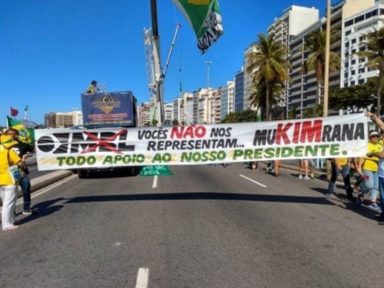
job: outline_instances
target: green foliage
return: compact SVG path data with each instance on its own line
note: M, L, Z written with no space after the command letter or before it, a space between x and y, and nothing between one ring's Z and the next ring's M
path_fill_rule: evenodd
M151 124L151 126L155 126L156 127L158 123L158 120L156 119L152 119Z
M378 79L377 77L371 78L365 83L360 85L350 86L349 87L332 89L330 92L330 106L335 110L343 109L344 110L348 109L354 112L358 112L362 109L367 109L371 106L375 106L377 100L375 94L376 96L376 88Z
M288 73L287 50L281 43L274 40L272 35L265 36L264 34L258 34L259 41L254 50L248 56L248 65L246 68L251 75L252 79L252 85L251 102L254 107L261 112L261 119L266 120L272 119L271 118L270 108L277 104L281 96L281 92L288 77Z
M229 113L221 122L222 123L229 123L248 122L256 122L261 120L261 119L258 115L257 111L247 110L246 111L236 112Z
M379 75L376 84L376 108L381 115L382 107L382 92L384 88L384 27L374 31L367 34L367 41L363 43L365 50L357 53L357 55L361 57L365 57L368 59L367 66L372 69L376 69L379 71Z
M315 71L317 81L318 91L317 99L317 103L319 103L321 98L321 87L324 83L325 63L326 39L326 31L317 30L310 34L310 35L306 40L305 46L305 50L309 52L308 59L304 62L303 73L307 75L308 71ZM334 52L330 51L329 62L329 71L335 71L340 69L340 59L339 55ZM333 37L331 35L331 42Z

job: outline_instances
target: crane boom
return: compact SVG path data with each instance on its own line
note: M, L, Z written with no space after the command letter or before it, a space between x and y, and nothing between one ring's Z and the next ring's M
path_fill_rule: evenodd
M176 28L171 44L167 57L165 65L163 70L162 75L163 81L166 75L167 71L170 61L174 46L175 46L176 39L178 34L178 32L181 26L182 25L178 24L177 23Z

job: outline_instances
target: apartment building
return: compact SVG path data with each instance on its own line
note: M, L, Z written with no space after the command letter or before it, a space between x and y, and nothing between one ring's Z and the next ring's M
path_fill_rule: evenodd
M238 72L235 76L235 82L234 101L234 112L239 112L243 111L244 103L244 73L243 68L242 70Z
M308 27L315 23L319 21L319 10L314 7L306 7L293 5L284 10L280 17L275 19L268 29L268 35L273 35L274 39L282 43L287 47L291 36L296 36Z
M254 87L252 87L252 75L254 71L249 71L247 67L249 67L249 55L252 53L257 51L257 45L258 44L254 43L244 51L244 62L245 70L244 68L243 95L243 106L242 110L249 110L255 108L253 107L252 107L250 98Z
M216 123L220 123L221 117L221 101L222 93L221 95L222 90L220 89L212 89L212 93L210 95L210 103L211 101L210 107L211 112L210 110L211 117L210 115L210 121L207 123L212 123L212 124Z
M219 89L203 88L198 90L193 93L193 124L201 124L205 123L207 124L220 122L221 97Z
M179 124L192 124L193 122L193 94L188 92L184 92L178 97L174 99L173 104L173 120L177 120Z
M235 87L235 82L233 81L228 81L227 84L220 89L221 100L220 119L221 120L223 120L229 113L234 112L234 107Z
M75 126L84 124L83 123L83 119L82 112L80 111L73 111L69 112L56 112L46 113L44 118L45 120L45 126L48 128L63 128Z
M367 40L366 35L371 32L378 30L384 27L384 3L380 1L370 8L346 18L343 22L341 56L342 56L341 63L341 71L340 75L341 79L341 87L346 87L365 83L369 78L378 76L378 70L374 70L367 67L367 59L363 57L358 57L357 52L366 50L364 43Z
M285 46L287 50L287 60L291 56L290 47L291 39L297 36L305 30L315 24L319 22L319 10L313 7L307 7L292 5L283 11L282 15L274 20L274 21L268 29L268 35L272 35L273 39L279 42ZM288 104L290 85L291 84L288 79L285 84L286 88L283 92L279 106L281 107L285 107L285 113L288 114ZM298 53L302 52L302 49L300 49L295 52ZM297 59L293 60L297 62ZM295 65L296 63L292 63Z
M294 110L298 111L297 117L302 117L304 109L313 108L323 100L318 97L318 88L321 88L321 96L324 88L318 86L315 71L309 71L304 75L302 67L310 54L306 47L305 43L312 33L319 30L325 30L326 26L326 18L322 18L317 22L308 27L296 36L292 36L289 41L289 59L290 67L289 71L290 81L287 90L287 112ZM375 0L344 0L338 2L331 7L331 27L332 41L330 49L337 54L343 59L342 51L342 47L344 47L343 34L345 20L364 11L369 8L375 5ZM341 87L341 71L330 72L329 83L329 87Z
M151 112L150 114L151 108L151 104L148 102L144 102L139 106L137 110L138 112L138 127L140 127L149 126L151 122Z
M164 106L164 126L170 126L172 125L173 117L173 102L171 103L165 103Z

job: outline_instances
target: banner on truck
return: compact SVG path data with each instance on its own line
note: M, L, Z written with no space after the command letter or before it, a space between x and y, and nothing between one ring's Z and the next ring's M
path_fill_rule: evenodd
M129 126L135 125L135 115L134 111L136 103L135 98L131 91L124 91L122 92L97 93L91 94L85 93L81 95L82 104L83 120L85 126L98 126L102 125L104 126L109 125L113 126L120 125L124 126L131 125Z
M103 168L125 166L210 164L217 163L259 161L257 160L351 157L360 157L366 155L368 134L367 117L362 114L297 120L285 120L269 122L261 122L226 124L165 127L89 129L80 130L62 129L52 129L36 130L36 141L37 161L39 170L73 169L80 168Z

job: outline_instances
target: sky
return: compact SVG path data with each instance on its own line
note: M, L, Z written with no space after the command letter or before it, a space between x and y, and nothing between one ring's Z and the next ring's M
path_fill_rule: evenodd
M10 106L19 110L18 118L24 118L24 109L28 105L27 118L40 124L44 124L44 114L51 112L67 112L81 109L80 95L87 87L92 80L97 80L108 92L132 90L140 103L149 100L148 84L145 55L143 29L151 27L150 0L0 0L0 125L6 126L6 115L10 115ZM164 65L177 24L181 25L165 80L164 88L165 102L170 102L179 95L181 82L183 91L191 92L207 86L207 61L212 62L209 71L210 87L219 87L234 79L234 75L242 68L244 50L256 41L258 33L265 33L276 17L282 16L282 11L292 5L298 5L318 8L322 17L325 13L326 0L218 0L223 21L224 34L204 55L198 50L193 30L171 0L157 0L161 55L161 60Z

